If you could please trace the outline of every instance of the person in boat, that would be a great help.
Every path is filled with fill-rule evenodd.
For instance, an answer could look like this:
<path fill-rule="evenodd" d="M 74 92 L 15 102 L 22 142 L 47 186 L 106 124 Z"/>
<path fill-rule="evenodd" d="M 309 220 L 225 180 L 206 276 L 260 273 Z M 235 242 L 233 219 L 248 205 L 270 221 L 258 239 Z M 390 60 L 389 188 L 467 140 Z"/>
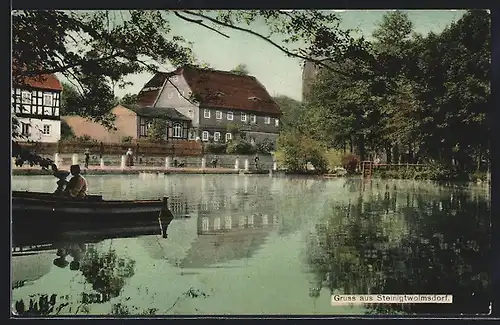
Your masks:
<path fill-rule="evenodd" d="M 69 195 L 72 197 L 85 197 L 87 189 L 87 182 L 85 178 L 80 174 L 81 170 L 79 165 L 71 165 L 70 170 L 72 177 L 66 186 L 64 193 Z"/>
<path fill-rule="evenodd" d="M 66 181 L 67 177 L 70 173 L 70 172 L 62 170 L 58 170 L 57 166 L 54 164 L 52 164 L 51 167 L 54 176 L 58 179 L 57 183 L 57 187 L 54 193 L 55 194 L 59 195 L 63 194 L 66 186 L 68 182 Z"/>

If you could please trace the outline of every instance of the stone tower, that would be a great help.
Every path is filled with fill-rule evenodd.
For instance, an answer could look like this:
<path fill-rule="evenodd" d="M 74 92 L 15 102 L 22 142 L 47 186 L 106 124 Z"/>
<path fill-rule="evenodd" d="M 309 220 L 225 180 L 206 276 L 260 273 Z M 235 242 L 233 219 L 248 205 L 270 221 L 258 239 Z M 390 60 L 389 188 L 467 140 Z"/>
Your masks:
<path fill-rule="evenodd" d="M 309 93 L 311 89 L 312 83 L 316 80 L 319 70 L 319 66 L 316 64 L 310 61 L 306 61 L 303 67 L 302 78 L 302 100 L 307 102 L 307 98 Z"/>

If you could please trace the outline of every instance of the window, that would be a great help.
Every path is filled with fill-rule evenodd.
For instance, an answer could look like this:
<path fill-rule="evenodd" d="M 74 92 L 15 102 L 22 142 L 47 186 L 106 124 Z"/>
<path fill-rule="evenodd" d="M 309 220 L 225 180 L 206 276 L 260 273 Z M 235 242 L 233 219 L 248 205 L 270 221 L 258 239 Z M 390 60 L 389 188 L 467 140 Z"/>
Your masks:
<path fill-rule="evenodd" d="M 51 127 L 50 125 L 43 125 L 43 128 L 42 133 L 45 135 L 50 135 Z"/>
<path fill-rule="evenodd" d="M 230 133 L 226 133 L 225 137 L 226 141 L 226 142 L 232 140 L 232 134 Z"/>
<path fill-rule="evenodd" d="M 214 217 L 214 230 L 220 230 L 221 228 L 221 222 L 220 217 L 216 217 L 215 219 Z"/>
<path fill-rule="evenodd" d="M 278 127 L 279 125 L 279 119 L 276 118 L 275 121 L 275 126 Z"/>
<path fill-rule="evenodd" d="M 173 132 L 172 137 L 175 138 L 182 138 L 183 129 L 181 124 L 179 123 L 174 123 L 173 128 Z"/>
<path fill-rule="evenodd" d="M 232 227 L 232 220 L 231 216 L 227 216 L 225 217 L 225 221 L 224 228 L 227 229 L 231 229 Z"/>
<path fill-rule="evenodd" d="M 247 120 L 247 115 L 245 113 L 241 113 L 241 120 L 242 122 L 246 122 Z"/>
<path fill-rule="evenodd" d="M 200 219 L 202 219 L 202 231 L 208 231 L 209 229 L 209 221 L 208 217 L 204 217 Z"/>
<path fill-rule="evenodd" d="M 43 105 L 46 106 L 53 106 L 53 95 L 51 94 L 44 94 L 43 99 Z"/>
<path fill-rule="evenodd" d="M 202 141 L 208 141 L 209 139 L 209 132 L 207 131 L 203 131 L 202 134 Z"/>
<path fill-rule="evenodd" d="M 271 118 L 269 117 L 265 117 L 265 124 L 270 124 L 271 122 Z"/>
<path fill-rule="evenodd" d="M 206 109 L 204 109 L 204 118 L 209 119 L 210 117 L 210 110 Z"/>
<path fill-rule="evenodd" d="M 32 96 L 31 92 L 27 91 L 23 91 L 22 94 L 22 103 L 25 104 L 31 104 L 32 99 L 31 98 L 31 94 Z"/>
<path fill-rule="evenodd" d="M 227 120 L 233 120 L 233 112 L 229 111 L 231 112 L 227 112 Z"/>
<path fill-rule="evenodd" d="M 222 112 L 220 111 L 216 111 L 216 119 L 222 119 Z"/>
<path fill-rule="evenodd" d="M 51 109 L 53 108 L 48 107 L 44 107 L 43 110 L 43 114 L 46 115 L 52 115 L 53 110 Z"/>
<path fill-rule="evenodd" d="M 190 140 L 194 140 L 196 138 L 196 134 L 194 130 L 190 130 L 188 135 L 188 139 Z"/>
<path fill-rule="evenodd" d="M 256 121 L 256 115 L 252 114 L 254 115 L 251 115 L 251 123 L 254 123 L 255 125 Z"/>
<path fill-rule="evenodd" d="M 29 123 L 25 123 L 21 122 L 21 134 L 27 136 L 28 136 L 30 132 L 29 133 L 30 129 L 30 125 Z"/>
<path fill-rule="evenodd" d="M 214 141 L 218 142 L 220 139 L 220 132 L 214 132 Z"/>

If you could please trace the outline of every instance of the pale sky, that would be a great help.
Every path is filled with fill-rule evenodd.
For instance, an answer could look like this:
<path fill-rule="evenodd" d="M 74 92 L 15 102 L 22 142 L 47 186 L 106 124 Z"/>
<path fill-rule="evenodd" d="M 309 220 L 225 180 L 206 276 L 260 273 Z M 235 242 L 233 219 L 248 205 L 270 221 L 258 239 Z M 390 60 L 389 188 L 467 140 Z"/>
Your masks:
<path fill-rule="evenodd" d="M 302 94 L 302 68 L 298 59 L 290 58 L 276 48 L 252 35 L 237 31 L 223 31 L 231 36 L 228 39 L 214 32 L 195 24 L 186 22 L 172 15 L 171 21 L 172 27 L 172 35 L 178 35 L 194 43 L 193 47 L 194 53 L 199 61 L 206 62 L 214 69 L 223 70 L 230 70 L 242 63 L 247 65 L 250 74 L 256 77 L 267 89 L 272 96 L 285 95 L 300 101 Z M 457 20 L 464 14 L 466 10 L 408 10 L 407 12 L 414 25 L 414 29 L 417 33 L 426 34 L 431 31 L 439 33 L 452 22 Z M 369 37 L 387 10 L 339 10 L 338 14 L 342 20 L 341 26 L 348 29 L 358 28 L 365 37 Z M 116 90 L 116 96 L 121 97 L 127 93 L 138 93 L 146 82 L 151 78 L 152 74 L 141 74 L 126 78 L 135 84 L 126 88 Z M 251 28 L 258 32 L 265 31 L 266 27 L 262 23 Z M 164 70 L 171 70 L 168 66 Z"/>

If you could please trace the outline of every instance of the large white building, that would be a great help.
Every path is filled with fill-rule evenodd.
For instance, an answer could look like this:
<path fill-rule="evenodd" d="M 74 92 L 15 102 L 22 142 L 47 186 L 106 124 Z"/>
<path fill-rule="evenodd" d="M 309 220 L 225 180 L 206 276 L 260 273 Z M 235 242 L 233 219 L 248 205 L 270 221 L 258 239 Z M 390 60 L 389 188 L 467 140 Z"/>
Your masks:
<path fill-rule="evenodd" d="M 23 85 L 13 85 L 12 90 L 12 110 L 19 120 L 18 132 L 24 136 L 24 141 L 48 142 L 58 142 L 61 136 L 60 105 L 60 100 L 62 89 L 61 83 L 55 75 L 44 75 L 38 78 L 27 79 Z"/>

